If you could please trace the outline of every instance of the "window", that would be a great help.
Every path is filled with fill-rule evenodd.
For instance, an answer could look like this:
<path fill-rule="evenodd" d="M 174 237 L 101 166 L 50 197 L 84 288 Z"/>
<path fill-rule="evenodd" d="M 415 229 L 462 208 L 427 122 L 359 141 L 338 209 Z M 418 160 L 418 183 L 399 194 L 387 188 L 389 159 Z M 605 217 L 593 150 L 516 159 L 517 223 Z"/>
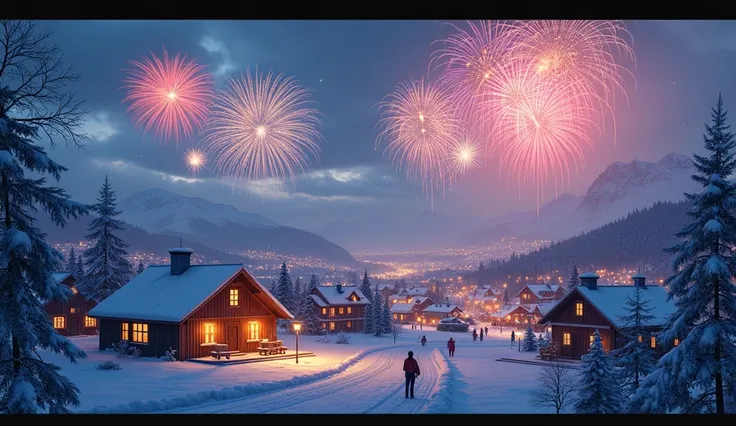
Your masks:
<path fill-rule="evenodd" d="M 121 326 L 121 340 L 124 341 L 128 341 L 129 339 L 129 324 L 127 323 L 122 323 Z"/>
<path fill-rule="evenodd" d="M 248 340 L 257 340 L 261 338 L 260 327 L 260 322 L 254 321 L 250 321 L 252 322 L 248 322 Z"/>
<path fill-rule="evenodd" d="M 204 343 L 215 343 L 215 325 L 211 323 L 208 323 L 204 324 Z"/>
<path fill-rule="evenodd" d="M 589 338 L 589 345 L 592 345 L 595 339 L 595 336 L 594 335 L 590 335 Z"/>
<path fill-rule="evenodd" d="M 71 307 L 70 309 L 70 313 L 73 314 L 77 313 L 77 308 Z"/>
<path fill-rule="evenodd" d="M 326 323 L 321 323 L 322 328 L 325 329 L 326 329 L 327 325 Z"/>
<path fill-rule="evenodd" d="M 57 316 L 53 317 L 53 325 L 55 329 L 64 329 L 65 327 L 65 317 L 63 316 Z"/>
<path fill-rule="evenodd" d="M 397 314 L 393 314 L 393 318 L 396 319 L 398 318 Z"/>
<path fill-rule="evenodd" d="M 347 307 L 347 314 L 351 314 L 352 312 L 352 307 Z"/>
<path fill-rule="evenodd" d="M 643 336 L 639 335 L 638 338 L 638 342 L 641 343 L 643 342 Z"/>
<path fill-rule="evenodd" d="M 88 316 L 85 316 L 85 327 L 96 327 L 96 319 Z"/>
<path fill-rule="evenodd" d="M 78 288 L 77 290 L 76 286 L 71 286 L 70 288 L 73 294 L 78 294 Z"/>
<path fill-rule="evenodd" d="M 140 343 L 147 344 L 148 342 L 148 324 L 138 323 L 133 323 L 133 333 L 132 341 L 136 343 Z"/>
<path fill-rule="evenodd" d="M 322 308 L 322 315 L 327 315 L 327 308 Z"/>
<path fill-rule="evenodd" d="M 339 314 L 342 315 L 344 314 L 344 308 L 340 307 L 342 308 L 339 308 Z"/>
<path fill-rule="evenodd" d="M 332 317 L 336 316 L 335 315 L 335 308 L 330 308 L 329 312 L 329 316 Z"/>
<path fill-rule="evenodd" d="M 569 332 L 564 332 L 563 335 L 563 345 L 565 346 L 569 346 L 571 343 L 571 336 Z"/>
<path fill-rule="evenodd" d="M 405 315 L 403 314 L 400 315 L 400 320 L 404 320 L 405 319 Z"/>
<path fill-rule="evenodd" d="M 674 341 L 674 346 L 678 346 L 680 342 L 679 339 L 680 338 L 675 338 Z"/>
<path fill-rule="evenodd" d="M 350 300 L 354 302 L 357 301 L 358 301 L 358 297 L 354 294 L 352 294 L 350 298 Z"/>
<path fill-rule="evenodd" d="M 334 331 L 335 329 L 335 322 L 330 322 L 329 325 L 329 329 L 330 331 Z"/>
<path fill-rule="evenodd" d="M 237 289 L 230 289 L 229 292 L 229 302 L 230 306 L 239 306 L 239 290 Z"/>
<path fill-rule="evenodd" d="M 529 294 L 525 293 L 522 296 L 523 299 L 529 299 Z"/>
<path fill-rule="evenodd" d="M 575 312 L 576 316 L 583 316 L 583 303 L 581 302 L 576 302 L 575 307 Z"/>
<path fill-rule="evenodd" d="M 656 338 L 655 336 L 651 336 L 650 340 L 650 344 L 651 348 L 656 348 Z"/>
<path fill-rule="evenodd" d="M 347 328 L 352 328 L 352 321 L 347 321 Z"/>

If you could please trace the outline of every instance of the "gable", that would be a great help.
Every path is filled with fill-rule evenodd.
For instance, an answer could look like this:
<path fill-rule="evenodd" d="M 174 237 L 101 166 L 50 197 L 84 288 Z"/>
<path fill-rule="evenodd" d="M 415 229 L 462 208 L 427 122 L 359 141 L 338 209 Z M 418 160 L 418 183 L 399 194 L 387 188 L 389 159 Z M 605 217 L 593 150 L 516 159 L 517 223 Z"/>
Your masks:
<path fill-rule="evenodd" d="M 598 305 L 590 300 L 576 287 L 573 291 L 568 292 L 565 296 L 549 309 L 547 313 L 540 318 L 539 323 L 559 322 L 566 323 L 571 321 L 570 318 L 582 318 L 575 316 L 575 304 L 579 302 L 583 302 L 583 313 L 582 322 L 578 319 L 573 320 L 576 324 L 580 323 L 582 325 L 586 324 L 597 325 L 604 324 L 615 328 L 616 324 L 603 312 Z"/>

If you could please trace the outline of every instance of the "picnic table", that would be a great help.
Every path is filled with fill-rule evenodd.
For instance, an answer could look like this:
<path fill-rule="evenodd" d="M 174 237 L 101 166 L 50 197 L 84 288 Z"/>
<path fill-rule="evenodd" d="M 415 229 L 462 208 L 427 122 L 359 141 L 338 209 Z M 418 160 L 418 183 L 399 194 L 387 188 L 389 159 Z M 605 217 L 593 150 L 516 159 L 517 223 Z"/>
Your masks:
<path fill-rule="evenodd" d="M 258 348 L 259 354 L 263 355 L 284 354 L 288 348 L 283 345 L 283 341 L 279 340 L 269 341 L 265 340 L 261 342 Z"/>
<path fill-rule="evenodd" d="M 200 345 L 203 347 L 211 347 L 211 354 L 213 358 L 220 360 L 222 356 L 229 360 L 232 354 L 238 353 L 238 351 L 230 351 L 227 344 L 213 343 L 206 343 Z"/>
<path fill-rule="evenodd" d="M 551 360 L 559 356 L 559 348 L 556 342 L 553 342 L 548 345 L 543 347 L 540 347 L 539 352 L 540 350 L 540 358 L 543 360 Z"/>

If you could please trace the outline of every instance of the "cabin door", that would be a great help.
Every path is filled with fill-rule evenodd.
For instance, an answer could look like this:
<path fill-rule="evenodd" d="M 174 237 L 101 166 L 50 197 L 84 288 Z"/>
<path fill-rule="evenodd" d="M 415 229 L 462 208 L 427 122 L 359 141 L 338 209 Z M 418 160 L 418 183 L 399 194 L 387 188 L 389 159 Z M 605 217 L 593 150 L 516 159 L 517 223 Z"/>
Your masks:
<path fill-rule="evenodd" d="M 75 316 L 70 316 L 69 319 L 69 323 L 68 327 L 69 333 L 70 336 L 74 336 L 79 335 L 79 317 Z"/>
<path fill-rule="evenodd" d="M 239 327 L 236 325 L 227 325 L 227 341 L 228 347 L 230 351 L 239 351 Z"/>

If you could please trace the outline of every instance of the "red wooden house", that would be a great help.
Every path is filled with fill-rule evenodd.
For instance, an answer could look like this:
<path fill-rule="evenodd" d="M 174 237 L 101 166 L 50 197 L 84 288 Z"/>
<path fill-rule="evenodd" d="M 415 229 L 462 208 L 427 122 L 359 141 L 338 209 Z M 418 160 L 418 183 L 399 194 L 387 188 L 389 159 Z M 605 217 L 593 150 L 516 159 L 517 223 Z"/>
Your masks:
<path fill-rule="evenodd" d="M 657 286 L 647 286 L 645 277 L 641 275 L 634 275 L 634 286 L 599 286 L 597 282 L 599 277 L 593 272 L 580 275 L 580 285 L 573 288 L 541 318 L 540 322 L 551 328 L 552 341 L 558 344 L 561 357 L 578 359 L 588 351 L 596 329 L 600 333 L 605 351 L 621 348 L 626 342 L 621 333 L 622 324 L 620 318 L 627 314 L 626 307 L 627 297 L 633 297 L 635 287 L 639 286 L 644 292 L 644 298 L 649 301 L 649 305 L 652 309 L 651 314 L 656 317 L 647 324 L 650 332 L 659 331 L 675 310 L 674 304 L 667 301 L 667 294 L 664 288 Z M 660 342 L 653 336 L 649 338 L 651 347 L 660 354 L 680 342 Z"/>
<path fill-rule="evenodd" d="M 44 304 L 44 307 L 48 314 L 50 319 L 58 333 L 64 336 L 89 335 L 97 334 L 97 321 L 95 318 L 88 316 L 88 312 L 97 304 L 92 300 L 89 300 L 84 296 L 78 292 L 75 286 L 75 277 L 69 273 L 57 273 L 52 275 L 57 283 L 65 285 L 71 289 L 73 295 L 63 302 L 59 301 L 51 301 Z"/>
<path fill-rule="evenodd" d="M 426 297 L 418 296 L 420 297 L 409 298 L 410 302 L 396 303 L 391 306 L 391 311 L 393 319 L 402 324 L 409 324 L 417 322 L 417 318 L 421 317 L 421 314 L 428 306 L 436 304 L 430 297 Z"/>
<path fill-rule="evenodd" d="M 371 303 L 360 290 L 357 286 L 344 286 L 339 284 L 334 286 L 319 286 L 314 289 L 312 293 L 312 298 L 318 309 L 318 315 L 321 321 L 323 328 L 330 332 L 340 332 L 363 331 L 364 327 L 365 313 L 365 306 Z"/>
<path fill-rule="evenodd" d="M 293 315 L 281 304 L 239 264 L 190 265 L 191 248 L 170 249 L 171 265 L 150 266 L 124 286 L 90 311 L 89 315 L 100 320 L 99 350 L 104 350 L 119 342 L 124 341 L 140 349 L 143 356 L 160 357 L 170 348 L 177 350 L 177 360 L 209 356 L 213 343 L 227 344 L 230 351 L 256 352 L 261 339 L 275 340 L 277 336 L 276 319 L 293 319 Z"/>
<path fill-rule="evenodd" d="M 519 300 L 519 304 L 524 305 L 529 305 L 543 303 L 547 303 L 562 299 L 565 294 L 565 291 L 563 287 L 559 285 L 543 284 L 534 284 L 530 285 L 527 285 L 518 292 L 516 296 Z"/>
<path fill-rule="evenodd" d="M 443 318 L 459 317 L 463 314 L 463 310 L 456 305 L 452 304 L 433 304 L 424 308 L 420 314 L 422 319 L 421 322 L 425 324 L 438 324 Z"/>

